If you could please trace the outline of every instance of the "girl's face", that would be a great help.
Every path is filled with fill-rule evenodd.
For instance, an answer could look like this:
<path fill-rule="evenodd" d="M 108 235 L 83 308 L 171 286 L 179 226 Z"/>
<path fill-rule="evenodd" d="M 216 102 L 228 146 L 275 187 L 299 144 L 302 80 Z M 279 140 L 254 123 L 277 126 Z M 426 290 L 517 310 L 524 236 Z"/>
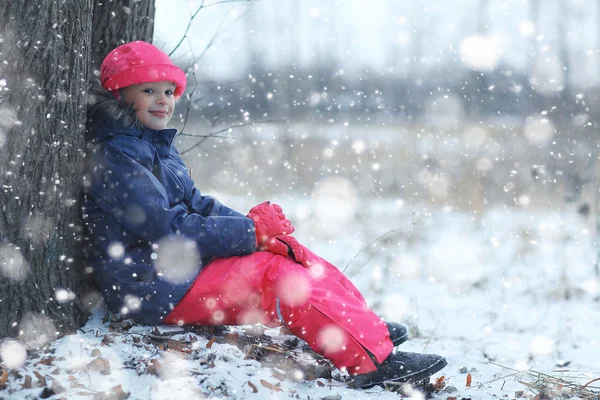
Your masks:
<path fill-rule="evenodd" d="M 175 103 L 174 92 L 176 87 L 174 83 L 167 81 L 161 81 L 132 85 L 128 86 L 121 91 L 126 104 L 132 104 L 138 119 L 144 126 L 150 129 L 157 130 L 165 129 L 173 114 Z"/>

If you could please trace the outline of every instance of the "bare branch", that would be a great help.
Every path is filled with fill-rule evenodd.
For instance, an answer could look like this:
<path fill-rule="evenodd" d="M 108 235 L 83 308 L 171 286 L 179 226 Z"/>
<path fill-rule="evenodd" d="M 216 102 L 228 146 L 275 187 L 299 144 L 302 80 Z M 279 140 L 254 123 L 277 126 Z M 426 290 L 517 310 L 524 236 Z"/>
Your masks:
<path fill-rule="evenodd" d="M 198 8 L 191 16 L 183 36 L 173 50 L 169 53 L 169 57 L 171 57 L 173 53 L 177 50 L 182 43 L 187 37 L 187 35 L 194 19 L 202 8 L 204 7 L 204 0 L 203 0 Z"/>
<path fill-rule="evenodd" d="M 188 38 L 188 34 L 191 27 L 194 19 L 203 8 L 207 8 L 211 6 L 222 4 L 233 3 L 245 3 L 257 0 L 225 0 L 205 5 L 205 0 L 202 0 L 200 5 L 192 14 L 188 22 L 188 24 L 182 37 L 173 50 L 169 54 L 170 58 L 181 45 L 186 38 Z M 206 52 L 212 45 L 218 36 L 222 33 L 226 31 L 231 28 L 235 22 L 247 14 L 247 11 L 235 19 L 229 27 L 222 31 L 219 30 L 228 15 L 225 15 L 219 26 L 219 28 L 207 46 L 201 54 L 198 59 L 193 62 L 195 63 L 199 59 L 201 59 Z"/>
<path fill-rule="evenodd" d="M 179 136 L 189 137 L 204 138 L 215 138 L 228 139 L 231 137 L 227 136 L 223 136 L 211 134 L 212 133 L 206 134 L 196 134 L 184 133 L 180 133 Z"/>
<path fill-rule="evenodd" d="M 363 247 L 346 265 L 342 271 L 344 274 L 347 269 L 356 259 L 356 258 L 372 245 L 387 236 L 391 234 L 399 232 L 404 231 L 416 225 L 418 221 L 414 221 L 409 225 L 411 226 L 407 226 L 395 229 L 390 230 L 376 238 Z"/>
<path fill-rule="evenodd" d="M 222 1 L 217 1 L 217 2 L 206 5 L 205 8 L 212 6 L 221 4 L 234 3 L 249 3 L 254 1 L 255 2 L 259 0 L 220 0 Z"/>

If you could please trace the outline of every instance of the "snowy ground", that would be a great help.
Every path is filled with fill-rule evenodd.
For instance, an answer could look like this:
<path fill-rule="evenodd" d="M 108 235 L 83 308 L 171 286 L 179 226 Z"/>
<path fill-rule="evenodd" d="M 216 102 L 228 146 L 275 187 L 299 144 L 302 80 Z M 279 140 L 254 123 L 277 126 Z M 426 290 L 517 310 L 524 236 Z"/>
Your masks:
<path fill-rule="evenodd" d="M 544 378 L 549 387 L 566 393 L 572 384 L 584 385 L 600 376 L 600 303 L 593 300 L 599 291 L 593 275 L 592 231 L 581 217 L 545 211 L 502 209 L 489 211 L 483 215 L 467 214 L 451 210 L 411 210 L 397 202 L 371 202 L 357 218 L 329 220 L 306 211 L 306 207 L 284 199 L 280 201 L 297 226 L 299 239 L 342 269 L 352 260 L 346 271 L 372 304 L 373 308 L 386 319 L 408 323 L 413 339 L 400 346 L 400 350 L 439 353 L 447 358 L 449 365 L 433 378 L 444 376 L 446 389 L 433 395 L 435 399 L 468 398 L 475 399 L 533 397 L 539 393 L 539 386 L 527 386 Z M 298 372 L 282 377 L 282 371 L 248 358 L 248 349 L 210 341 L 210 337 L 188 333 L 172 336 L 174 340 L 190 343 L 182 351 L 164 351 L 154 345 L 144 345 L 143 338 L 153 333 L 151 327 L 135 326 L 122 334 L 109 331 L 109 322 L 103 322 L 104 311 L 98 310 L 80 332 L 57 341 L 44 353 L 30 355 L 23 367 L 9 374 L 5 389 L 0 391 L 0 399 L 38 398 L 44 387 L 63 392 L 52 398 L 87 399 L 129 398 L 134 399 L 242 398 L 363 399 L 395 399 L 399 394 L 381 389 L 352 390 L 338 379 L 297 380 Z M 290 338 L 275 328 L 265 332 L 277 344 Z M 600 382 L 592 382 L 585 390 L 600 393 Z M 399 230 L 390 233 L 361 251 L 370 241 L 394 229 Z M 249 327 L 236 327 L 229 331 L 244 334 Z M 555 380 L 560 377 L 566 379 L 560 387 Z M 243 202 L 248 200 L 230 199 L 229 203 Z M 158 335 L 169 335 L 169 330 L 163 329 Z M 473 382 L 466 388 L 469 373 Z M 411 398 L 423 398 L 418 391 Z"/>

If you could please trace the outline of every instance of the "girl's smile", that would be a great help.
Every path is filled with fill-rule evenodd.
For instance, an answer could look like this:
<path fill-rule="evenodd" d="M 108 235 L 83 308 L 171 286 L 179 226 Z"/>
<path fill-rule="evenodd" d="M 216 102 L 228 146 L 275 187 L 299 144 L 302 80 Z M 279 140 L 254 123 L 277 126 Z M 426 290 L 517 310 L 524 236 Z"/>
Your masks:
<path fill-rule="evenodd" d="M 174 92 L 176 87 L 175 84 L 169 81 L 162 81 L 158 82 L 145 83 L 137 85 L 130 85 L 123 89 L 123 97 L 126 104 L 131 104 L 136 112 L 136 117 L 145 127 L 156 130 L 160 130 L 165 129 L 173 114 L 175 102 Z"/>

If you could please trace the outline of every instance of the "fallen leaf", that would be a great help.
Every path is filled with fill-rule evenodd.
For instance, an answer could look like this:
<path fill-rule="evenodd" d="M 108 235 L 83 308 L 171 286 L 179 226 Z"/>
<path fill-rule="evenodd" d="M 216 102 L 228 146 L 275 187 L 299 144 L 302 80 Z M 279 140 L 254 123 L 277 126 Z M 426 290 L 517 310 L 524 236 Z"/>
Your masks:
<path fill-rule="evenodd" d="M 129 397 L 129 393 L 125 392 L 122 388 L 122 385 L 119 384 L 111 388 L 110 391 L 111 392 L 117 396 L 115 397 L 119 400 L 124 400 L 128 398 Z"/>
<path fill-rule="evenodd" d="M 279 387 L 270 383 L 266 381 L 261 379 L 260 382 L 263 386 L 273 391 L 278 392 L 283 391 Z"/>
<path fill-rule="evenodd" d="M 34 374 L 38 380 L 38 382 L 36 386 L 41 387 L 47 386 L 46 385 L 46 378 L 37 371 L 33 371 Z"/>
<path fill-rule="evenodd" d="M 237 345 L 239 342 L 239 334 L 235 333 L 229 333 L 225 335 L 225 340 L 227 344 L 233 345 Z"/>
<path fill-rule="evenodd" d="M 60 371 L 59 367 L 56 367 L 51 373 L 51 375 L 57 375 L 61 372 Z"/>
<path fill-rule="evenodd" d="M 26 374 L 24 381 L 25 382 L 21 385 L 23 389 L 30 389 L 33 387 L 32 384 L 32 380 L 31 376 L 27 375 Z"/>
<path fill-rule="evenodd" d="M 216 337 L 214 336 L 207 342 L 206 347 L 207 348 L 211 348 L 214 343 L 216 339 Z"/>
<path fill-rule="evenodd" d="M 466 387 L 471 387 L 472 380 L 472 376 L 469 372 L 469 374 L 467 374 L 466 381 Z"/>
<path fill-rule="evenodd" d="M 114 343 L 115 341 L 115 337 L 112 335 L 111 335 L 108 334 L 104 335 L 102 340 L 101 343 L 102 346 L 107 346 Z"/>
<path fill-rule="evenodd" d="M 35 365 L 49 365 L 53 362 L 55 361 L 56 357 L 47 357 L 37 362 Z"/>
<path fill-rule="evenodd" d="M 111 372 L 110 366 L 110 362 L 106 359 L 101 357 L 98 357 L 86 365 L 86 369 L 90 371 L 94 371 L 98 372 L 103 375 L 109 375 Z"/>
<path fill-rule="evenodd" d="M 445 377 L 443 375 L 436 379 L 437 380 L 433 383 L 433 387 L 437 390 L 439 391 L 444 389 L 446 385 L 446 382 L 444 381 Z"/>
<path fill-rule="evenodd" d="M 254 385 L 251 381 L 247 381 L 248 385 L 252 388 L 253 392 L 253 393 L 257 393 L 258 391 L 258 389 L 256 385 Z"/>
<path fill-rule="evenodd" d="M 317 386 L 322 387 L 326 386 L 325 385 L 324 383 L 320 381 L 316 381 L 317 385 Z"/>
<path fill-rule="evenodd" d="M 4 389 L 5 385 L 8 380 L 8 372 L 9 371 L 0 369 L 0 389 Z"/>
<path fill-rule="evenodd" d="M 167 346 L 169 350 L 170 349 L 181 352 L 189 354 L 192 352 L 191 348 L 184 343 L 181 342 L 173 339 L 169 339 L 167 342 Z"/>
<path fill-rule="evenodd" d="M 159 370 L 160 370 L 162 366 L 160 362 L 156 359 L 151 359 L 146 370 L 147 373 L 151 375 L 158 376 Z"/>

